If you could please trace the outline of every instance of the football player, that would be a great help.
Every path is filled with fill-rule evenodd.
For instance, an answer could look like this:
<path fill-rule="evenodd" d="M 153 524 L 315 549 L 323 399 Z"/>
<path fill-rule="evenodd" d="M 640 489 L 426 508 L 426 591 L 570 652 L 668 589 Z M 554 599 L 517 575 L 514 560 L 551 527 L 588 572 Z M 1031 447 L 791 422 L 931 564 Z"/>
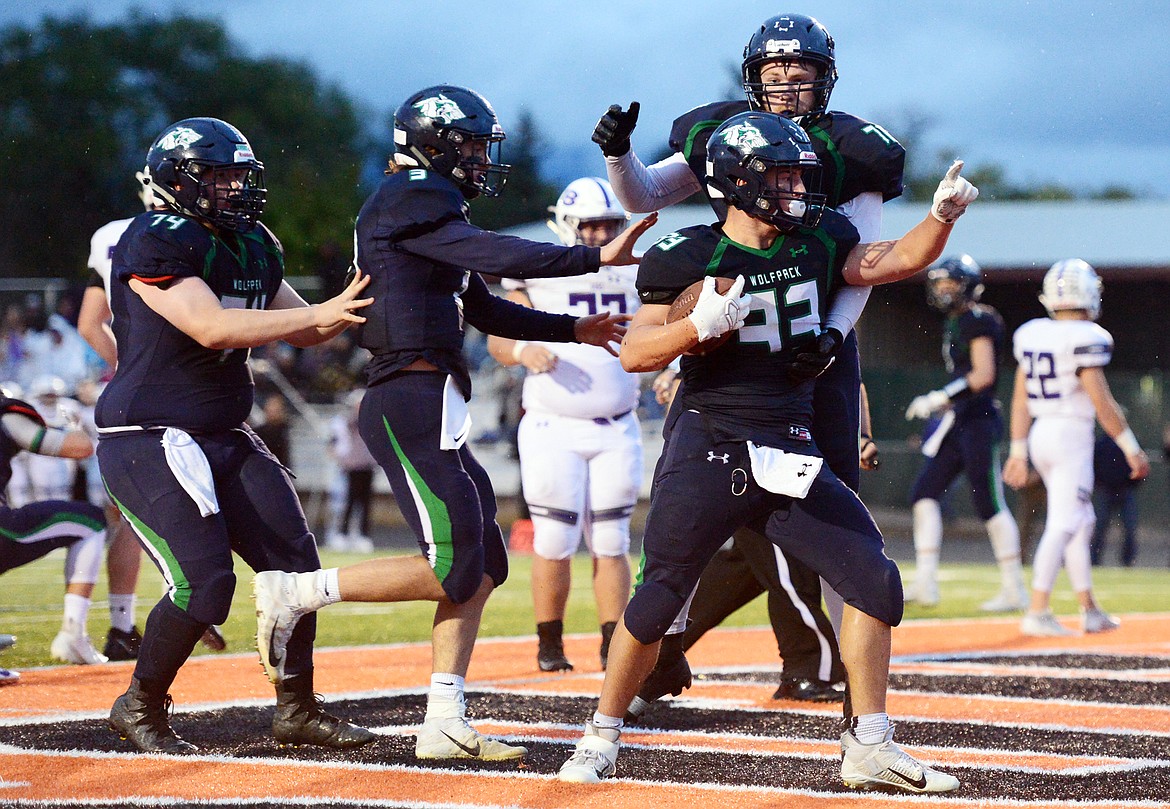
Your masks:
<path fill-rule="evenodd" d="M 602 247 L 538 243 L 482 230 L 469 222 L 467 199 L 500 194 L 509 166 L 498 161 L 504 132 L 491 105 L 478 92 L 442 84 L 413 93 L 394 113 L 395 148 L 386 177 L 365 203 L 357 219 L 355 267 L 369 273 L 375 302 L 358 334 L 358 343 L 374 354 L 366 370 L 369 386 L 360 408 L 359 429 L 372 454 L 385 471 L 402 513 L 416 534 L 421 555 L 378 558 L 347 567 L 294 576 L 266 572 L 255 577 L 259 650 L 271 677 L 278 679 L 286 658 L 284 646 L 300 617 L 336 601 L 391 602 L 417 600 L 437 601 L 432 639 L 433 671 L 426 716 L 416 740 L 415 755 L 421 759 L 468 758 L 498 761 L 521 758 L 526 748 L 482 736 L 467 723 L 464 683 L 484 604 L 507 576 L 507 558 L 490 480 L 467 446 L 471 381 L 463 353 L 464 321 L 482 332 L 525 341 L 582 342 L 607 348 L 622 338 L 629 316 L 604 312 L 579 317 L 535 311 L 492 295 L 478 273 L 522 279 L 588 274 L 604 267 L 633 264 L 632 244 L 656 219 L 648 216 Z"/>
<path fill-rule="evenodd" d="M 360 272 L 339 296 L 311 307 L 285 282 L 281 243 L 259 220 L 267 201 L 263 169 L 242 132 L 224 121 L 206 117 L 183 120 L 164 128 L 146 153 L 150 188 L 166 210 L 144 212 L 133 219 L 114 249 L 109 291 L 118 367 L 95 407 L 101 475 L 111 497 L 157 565 L 169 589 L 147 618 L 130 687 L 113 704 L 108 724 L 141 751 L 183 754 L 198 749 L 175 733 L 169 722 L 169 686 L 207 628 L 226 619 L 235 589 L 232 552 L 254 569 L 315 570 L 319 565 L 316 546 L 288 474 L 245 423 L 253 404 L 253 385 L 247 350 L 279 339 L 303 347 L 323 342 L 365 318 L 358 314 L 372 300 L 358 297 L 369 281 Z M 350 748 L 373 741 L 375 734 L 326 713 L 314 695 L 312 659 L 315 621 L 305 621 L 288 642 L 272 728 L 278 743 Z"/>
<path fill-rule="evenodd" d="M 648 167 L 643 165 L 629 144 L 640 107 L 634 102 L 627 111 L 614 105 L 599 122 L 593 137 L 605 154 L 609 179 L 623 204 L 633 212 L 656 210 L 702 192 L 722 219 L 727 204 L 707 186 L 707 138 L 726 118 L 751 108 L 791 117 L 809 133 L 813 149 L 821 160 L 826 203 L 848 217 L 865 243 L 879 240 L 882 203 L 901 195 L 904 148 L 879 125 L 827 107 L 838 76 L 833 38 L 819 21 L 803 14 L 780 14 L 765 21 L 753 32 L 743 52 L 741 69 L 745 100 L 710 103 L 681 115 L 669 134 L 673 155 Z M 780 559 L 762 538 L 746 531 L 736 539 L 754 577 L 767 583 L 784 673 L 776 696 L 803 699 L 840 699 L 841 663 L 833 628 L 821 607 L 821 582 L 797 561 Z M 859 487 L 859 404 L 861 377 L 854 326 L 868 298 L 869 288 L 847 288 L 836 295 L 811 347 L 794 358 L 788 372 L 800 378 L 817 378 L 815 415 L 812 429 L 831 469 L 855 492 Z M 649 703 L 666 693 L 678 693 L 691 682 L 682 648 L 696 640 L 697 629 L 683 637 L 687 618 L 681 614 L 663 644 L 663 662 L 631 707 L 631 716 L 639 716 Z M 705 599 L 694 605 L 697 626 L 714 625 L 727 616 L 725 605 Z M 719 555 L 711 572 L 714 581 L 744 578 L 744 567 L 723 564 L 733 557 Z M 837 626 L 840 620 L 840 599 L 826 587 L 823 595 Z M 705 589 L 711 593 L 722 592 L 717 586 Z"/>
<path fill-rule="evenodd" d="M 1004 321 L 995 309 L 979 302 L 983 289 L 980 267 L 969 255 L 948 258 L 928 271 L 926 284 L 928 305 L 945 315 L 942 350 L 949 381 L 944 387 L 915 397 L 905 412 L 906 419 L 927 419 L 942 414 L 921 449 L 928 458 L 911 491 L 916 572 L 912 599 L 924 606 L 934 606 L 939 602 L 938 565 L 943 530 L 940 499 L 953 481 L 964 472 L 977 514 L 983 520 L 1000 571 L 1001 587 L 998 594 L 981 605 L 982 610 L 996 612 L 1022 610 L 1028 602 L 1022 574 L 1019 528 L 1004 499 L 998 451 L 1004 428 L 995 394 L 1005 339 Z"/>
<path fill-rule="evenodd" d="M 640 492 L 642 476 L 641 429 L 635 412 L 639 395 L 639 377 L 624 372 L 617 358 L 596 346 L 519 341 L 493 336 L 487 342 L 493 357 L 506 366 L 521 364 L 526 369 L 518 440 L 523 492 L 534 525 L 534 554 L 531 578 L 538 638 L 538 667 L 543 671 L 572 670 L 563 648 L 562 631 L 571 578 L 571 558 L 586 531 L 594 564 L 593 584 L 601 633 L 600 662 L 605 670 L 610 638 L 628 598 L 631 582 L 629 558 L 630 520 Z M 636 266 L 610 267 L 594 276 L 502 281 L 509 300 L 545 311 L 584 315 L 606 310 L 630 315 L 637 309 Z M 572 181 L 559 196 L 549 225 L 565 245 L 600 246 L 614 240 L 630 220 L 605 179 L 589 177 Z"/>
<path fill-rule="evenodd" d="M 810 429 L 814 410 L 813 380 L 793 381 L 786 372 L 795 354 L 816 337 L 827 311 L 829 292 L 840 284 L 869 285 L 906 278 L 938 257 L 958 216 L 977 195 L 956 161 L 939 186 L 928 216 L 898 241 L 860 243 L 857 230 L 816 193 L 820 164 L 804 131 L 792 121 L 770 113 L 750 112 L 731 116 L 708 141 L 709 187 L 730 205 L 723 225 L 687 227 L 658 241 L 643 257 L 637 283 L 642 304 L 622 345 L 622 366 L 633 372 L 656 371 L 703 340 L 736 331 L 730 340 L 711 353 L 681 358 L 683 383 L 669 414 L 644 535 L 642 576 L 614 634 L 599 706 L 558 777 L 565 781 L 594 783 L 615 773 L 623 715 L 658 656 L 658 647 L 715 551 L 737 529 L 748 524 L 831 583 L 846 602 L 840 638 L 855 713 L 842 733 L 842 778 L 849 787 L 880 786 L 919 792 L 951 791 L 959 781 L 922 765 L 897 747 L 885 708 L 891 626 L 900 622 L 903 605 L 899 569 L 884 553 L 882 536 L 861 501 L 827 466 Z M 706 286 L 690 315 L 667 324 L 666 316 L 677 294 L 701 278 Z M 736 279 L 726 295 L 715 294 L 713 275 Z"/>
<path fill-rule="evenodd" d="M 1013 335 L 1013 353 L 1019 363 L 1013 389 L 1009 456 L 1003 471 L 1004 480 L 1015 489 L 1027 482 L 1029 458 L 1045 483 L 1047 502 L 1046 524 L 1034 556 L 1031 601 L 1020 627 L 1025 636 L 1058 636 L 1071 634 L 1048 609 L 1051 592 L 1063 562 L 1080 605 L 1082 630 L 1089 634 L 1117 629 L 1119 622 L 1099 607 L 1092 592 L 1090 546 L 1095 517 L 1090 498 L 1093 487 L 1094 418 L 1123 451 L 1133 480 L 1141 480 L 1149 475 L 1149 461 L 1113 397 L 1103 370 L 1112 358 L 1113 337 L 1095 322 L 1100 312 L 1102 284 L 1094 268 L 1082 259 L 1066 259 L 1053 264 L 1044 277 L 1040 299 L 1049 316 L 1028 321 Z"/>
<path fill-rule="evenodd" d="M 34 406 L 10 395 L 13 391 L 0 388 L 0 574 L 29 563 L 58 548 L 66 547 L 64 614 L 62 627 L 51 643 L 50 652 L 54 658 L 70 663 L 84 665 L 104 663 L 107 659 L 94 648 L 86 631 L 92 592 L 101 565 L 106 523 L 101 509 L 84 502 L 55 499 L 32 502 L 17 508 L 10 508 L 5 491 L 12 476 L 12 459 L 23 451 L 52 458 L 81 459 L 93 454 L 93 443 L 84 431 L 76 426 L 49 426 Z"/>

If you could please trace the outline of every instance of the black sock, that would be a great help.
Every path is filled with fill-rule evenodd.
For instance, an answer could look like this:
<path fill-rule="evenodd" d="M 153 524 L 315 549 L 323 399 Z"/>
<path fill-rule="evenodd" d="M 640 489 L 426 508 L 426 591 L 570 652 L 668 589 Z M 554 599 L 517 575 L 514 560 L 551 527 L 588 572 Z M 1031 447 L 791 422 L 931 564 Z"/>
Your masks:
<path fill-rule="evenodd" d="M 179 669 L 186 661 L 208 625 L 195 620 L 165 596 L 152 610 L 146 622 L 135 670 L 135 677 L 152 691 L 169 689 Z"/>

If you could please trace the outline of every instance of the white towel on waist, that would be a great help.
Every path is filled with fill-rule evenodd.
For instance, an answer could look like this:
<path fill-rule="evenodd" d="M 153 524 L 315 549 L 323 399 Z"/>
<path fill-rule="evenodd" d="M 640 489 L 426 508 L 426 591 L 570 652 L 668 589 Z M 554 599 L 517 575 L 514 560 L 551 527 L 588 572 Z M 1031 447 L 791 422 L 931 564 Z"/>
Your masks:
<path fill-rule="evenodd" d="M 451 376 L 448 376 L 445 383 L 443 397 L 442 428 L 441 427 L 440 450 L 456 450 L 463 446 L 469 436 L 472 423 L 471 417 L 466 400 Z"/>
<path fill-rule="evenodd" d="M 770 492 L 802 499 L 807 495 L 823 464 L 822 458 L 783 451 L 775 447 L 758 446 L 749 441 L 747 444 L 752 467 L 752 474 L 758 485 Z"/>
<path fill-rule="evenodd" d="M 185 431 L 172 427 L 165 430 L 161 442 L 168 465 L 182 487 L 199 508 L 201 515 L 205 517 L 220 512 L 210 465 L 199 444 Z"/>

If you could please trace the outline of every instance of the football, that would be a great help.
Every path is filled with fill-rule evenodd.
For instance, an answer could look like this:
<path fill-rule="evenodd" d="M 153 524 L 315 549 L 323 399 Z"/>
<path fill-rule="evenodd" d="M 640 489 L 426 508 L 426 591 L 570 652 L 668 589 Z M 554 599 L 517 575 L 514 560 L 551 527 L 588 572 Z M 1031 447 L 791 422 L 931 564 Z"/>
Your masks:
<path fill-rule="evenodd" d="M 686 317 L 692 312 L 701 293 L 704 281 L 700 280 L 687 287 L 675 300 L 670 308 L 665 322 L 672 323 Z M 699 355 L 706 354 L 720 347 L 731 338 L 733 331 L 728 331 L 723 335 L 700 342 L 684 354 L 689 355 Z M 715 277 L 715 290 L 720 294 L 726 293 L 734 284 L 734 279 L 722 277 Z"/>

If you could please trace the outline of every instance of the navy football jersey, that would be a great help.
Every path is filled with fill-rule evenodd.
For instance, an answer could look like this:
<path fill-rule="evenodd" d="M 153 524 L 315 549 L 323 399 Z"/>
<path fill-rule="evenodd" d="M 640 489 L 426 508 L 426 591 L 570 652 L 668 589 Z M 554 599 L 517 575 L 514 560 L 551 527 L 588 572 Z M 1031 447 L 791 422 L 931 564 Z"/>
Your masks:
<path fill-rule="evenodd" d="M 456 184 L 424 169 L 406 169 L 386 177 L 361 208 L 356 225 L 356 265 L 372 279 L 364 294 L 375 299 L 362 313 L 368 320 L 358 328 L 358 343 L 374 354 L 366 372 L 371 385 L 420 358 L 453 375 L 465 396 L 470 396 L 470 379 L 462 353 L 464 320 L 485 333 L 526 340 L 572 341 L 575 318 L 535 311 L 493 295 L 477 272 L 503 277 L 526 278 L 578 275 L 599 270 L 599 249 L 539 243 L 486 231 L 469 223 L 467 206 Z"/>
<path fill-rule="evenodd" d="M 752 294 L 752 305 L 744 324 L 723 347 L 704 355 L 683 356 L 681 366 L 682 385 L 676 406 L 719 416 L 738 438 L 764 439 L 789 438 L 788 428 L 811 425 L 813 380 L 794 385 L 787 378 L 787 369 L 796 351 L 816 337 L 833 293 L 843 284 L 842 271 L 847 255 L 860 241 L 856 230 L 843 215 L 827 210 L 817 230 L 778 235 L 769 250 L 756 250 L 738 244 L 724 236 L 719 226 L 693 226 L 664 236 L 644 254 L 636 283 L 642 304 L 669 305 L 686 287 L 706 276 L 745 277 L 744 292 Z"/>
<path fill-rule="evenodd" d="M 187 276 L 201 278 L 226 308 L 266 309 L 281 286 L 284 273 L 282 248 L 276 238 L 261 223 L 246 232 L 213 230 L 193 218 L 166 212 L 147 212 L 136 216 L 114 249 L 110 301 L 119 360 L 116 372 L 100 398 L 94 416 L 98 427 L 143 426 L 171 426 L 193 431 L 220 431 L 240 426 L 248 416 L 253 404 L 253 383 L 246 349 L 213 350 L 204 347 L 152 310 L 128 285 L 131 278 L 162 287 Z"/>
<path fill-rule="evenodd" d="M 966 376 L 972 369 L 970 348 L 973 340 L 979 337 L 988 337 L 993 341 L 995 360 L 995 379 L 989 388 L 979 393 L 968 396 L 960 396 L 953 404 L 957 416 L 972 416 L 989 415 L 997 412 L 995 404 L 995 394 L 1005 342 L 1005 327 L 1003 319 L 993 307 L 975 303 L 971 308 L 955 316 L 948 316 L 944 328 L 942 351 L 947 372 L 951 380 Z"/>
<path fill-rule="evenodd" d="M 829 111 L 820 115 L 804 117 L 798 121 L 808 134 L 822 166 L 822 192 L 826 194 L 829 207 L 836 207 L 867 191 L 881 193 L 885 202 L 902 194 L 905 152 L 902 146 L 881 127 L 843 112 Z M 708 201 L 721 219 L 725 218 L 726 206 L 722 199 L 711 199 L 706 188 L 706 144 L 711 133 L 728 118 L 749 109 L 747 101 L 724 101 L 698 107 L 680 116 L 673 124 L 669 141 L 671 148 L 683 155 L 691 169 L 702 184 Z"/>

